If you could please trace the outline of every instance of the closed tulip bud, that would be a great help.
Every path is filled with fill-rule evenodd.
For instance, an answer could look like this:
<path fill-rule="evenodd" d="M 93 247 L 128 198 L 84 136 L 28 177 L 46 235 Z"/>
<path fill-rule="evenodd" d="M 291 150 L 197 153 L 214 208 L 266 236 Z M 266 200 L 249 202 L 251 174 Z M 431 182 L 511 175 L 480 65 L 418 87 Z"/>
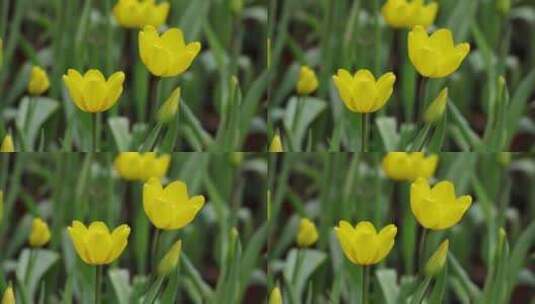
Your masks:
<path fill-rule="evenodd" d="M 269 300 L 269 304 L 283 304 L 282 295 L 279 287 L 274 287 L 276 288 L 273 288 L 270 294 Z"/>
<path fill-rule="evenodd" d="M 427 229 L 438 230 L 448 229 L 458 223 L 469 208 L 472 202 L 472 197 L 467 195 L 456 197 L 454 185 L 448 181 L 441 181 L 431 188 L 426 179 L 420 178 L 411 184 L 410 197 L 410 204 L 412 212 L 420 224 Z"/>
<path fill-rule="evenodd" d="M 244 158 L 244 152 L 232 152 L 230 155 L 230 161 L 233 166 L 238 167 L 242 162 Z"/>
<path fill-rule="evenodd" d="M 164 103 L 160 108 L 158 112 L 158 121 L 165 124 L 171 122 L 174 118 L 179 110 L 179 105 L 181 93 L 180 86 L 173 91 L 168 99 Z"/>
<path fill-rule="evenodd" d="M 104 222 L 97 221 L 92 223 L 87 227 L 82 223 L 78 221 L 73 221 L 72 225 L 68 228 L 68 232 L 78 256 L 87 264 L 92 265 L 100 265 L 109 264 L 115 261 L 122 253 L 126 247 L 128 242 L 128 237 L 131 230 L 129 226 L 125 224 L 119 226 L 111 233 Z"/>
<path fill-rule="evenodd" d="M 284 152 L 284 151 L 280 135 L 278 134 L 276 134 L 272 139 L 269 149 L 269 152 L 276 153 Z"/>
<path fill-rule="evenodd" d="M 144 182 L 152 178 L 162 179 L 166 174 L 170 164 L 171 156 L 167 154 L 158 156 L 156 153 L 150 152 L 145 153 L 133 152 L 121 152 L 116 158 L 114 162 L 114 168 L 122 178 L 132 181 L 142 181 Z"/>
<path fill-rule="evenodd" d="M 369 113 L 377 111 L 383 107 L 392 95 L 396 76 L 390 72 L 383 75 L 377 81 L 372 73 L 368 70 L 359 70 L 352 76 L 347 70 L 339 69 L 336 76 L 332 76 L 340 97 L 348 109 L 354 112 L 363 113 Z"/>
<path fill-rule="evenodd" d="M 310 220 L 306 218 L 302 218 L 299 225 L 299 228 L 297 236 L 297 243 L 299 247 L 309 247 L 313 245 L 318 239 L 318 232 L 314 223 Z"/>
<path fill-rule="evenodd" d="M 439 247 L 428 260 L 425 266 L 425 274 L 430 277 L 433 277 L 439 274 L 442 270 L 445 264 L 447 258 L 449 242 L 447 239 L 441 243 Z"/>
<path fill-rule="evenodd" d="M 414 152 L 410 153 L 404 152 L 389 152 L 384 158 L 382 162 L 383 171 L 390 178 L 397 181 L 414 181 L 419 178 L 423 178 L 428 179 L 433 176 L 436 170 L 438 162 L 438 156 L 433 154 L 427 157 L 421 152 Z"/>
<path fill-rule="evenodd" d="M 4 138 L 0 147 L 0 152 L 4 153 L 8 153 L 15 152 L 13 140 L 11 136 L 12 135 L 7 134 Z"/>
<path fill-rule="evenodd" d="M 390 252 L 394 245 L 394 240 L 397 233 L 397 227 L 392 224 L 386 226 L 378 233 L 372 223 L 367 221 L 360 222 L 354 227 L 346 221 L 340 221 L 335 230 L 338 240 L 346 257 L 353 263 L 358 265 L 365 266 L 376 264 L 382 261 Z"/>
<path fill-rule="evenodd" d="M 409 57 L 416 70 L 423 76 L 431 78 L 441 78 L 446 77 L 455 72 L 459 67 L 470 51 L 470 45 L 467 43 L 461 43 L 455 46 L 451 30 L 445 29 L 439 29 L 430 36 L 422 26 L 415 26 L 408 35 L 408 45 Z"/>
<path fill-rule="evenodd" d="M 4 292 L 2 299 L 2 304 L 15 304 L 15 297 L 13 289 L 11 283 L 9 283 L 8 286 Z"/>
<path fill-rule="evenodd" d="M 395 28 L 411 28 L 418 25 L 422 26 L 426 28 L 434 23 L 437 13 L 439 5 L 435 2 L 431 2 L 425 6 L 423 0 L 388 0 L 381 9 L 381 12 L 387 24 Z"/>
<path fill-rule="evenodd" d="M 158 275 L 162 276 L 166 276 L 170 273 L 177 267 L 179 260 L 181 252 L 182 245 L 181 240 L 177 240 L 165 255 L 160 262 L 157 269 Z"/>
<path fill-rule="evenodd" d="M 438 122 L 445 112 L 448 98 L 448 88 L 444 88 L 439 94 L 436 98 L 429 106 L 426 110 L 424 114 L 424 121 L 427 123 L 434 123 Z"/>
<path fill-rule="evenodd" d="M 123 91 L 123 85 L 125 78 L 124 72 L 117 72 L 112 75 L 106 80 L 102 73 L 98 70 L 93 69 L 86 72 L 83 76 L 77 71 L 73 69 L 69 69 L 67 74 L 63 76 L 63 80 L 69 92 L 71 99 L 80 110 L 93 113 L 106 111 L 116 104 Z"/>
<path fill-rule="evenodd" d="M 498 163 L 504 167 L 508 166 L 510 163 L 512 159 L 512 153 L 510 152 L 499 152 L 497 156 Z"/>
<path fill-rule="evenodd" d="M 146 26 L 139 34 L 139 49 L 141 60 L 150 72 L 154 75 L 160 77 L 173 77 L 184 73 L 190 66 L 201 50 L 201 46 L 200 42 L 193 42 L 186 45 L 184 39 L 182 31 L 177 28 L 172 28 L 168 30 L 160 36 L 154 26 Z"/>
<path fill-rule="evenodd" d="M 238 14 L 239 15 L 243 11 L 244 1 L 245 0 L 231 0 L 231 9 L 234 14 Z"/>
<path fill-rule="evenodd" d="M 126 28 L 142 28 L 148 25 L 158 28 L 165 23 L 169 13 L 170 5 L 168 2 L 163 2 L 157 5 L 154 0 L 119 0 L 119 2 L 114 6 L 113 11 L 115 18 L 120 25 Z"/>
<path fill-rule="evenodd" d="M 31 247 L 41 247 L 45 245 L 49 242 L 50 238 L 50 231 L 47 223 L 40 218 L 34 218 L 32 225 L 31 232 L 29 238 L 29 243 Z"/>
<path fill-rule="evenodd" d="M 299 79 L 297 84 L 297 88 L 296 88 L 299 95 L 308 95 L 312 93 L 317 89 L 318 85 L 318 81 L 317 77 L 315 73 L 312 69 L 307 66 L 302 66 L 300 69 Z"/>
<path fill-rule="evenodd" d="M 30 80 L 28 84 L 28 92 L 32 95 L 40 95 L 47 91 L 50 85 L 49 79 L 47 74 L 45 70 L 37 66 L 34 66 L 31 71 Z"/>
<path fill-rule="evenodd" d="M 509 12 L 511 8 L 511 0 L 497 0 L 496 5 L 498 12 L 504 15 L 507 15 Z"/>
<path fill-rule="evenodd" d="M 188 193 L 187 186 L 183 181 L 175 181 L 169 184 L 164 189 L 159 180 L 153 177 L 143 185 L 143 207 L 146 214 L 154 226 L 159 229 L 172 230 L 183 228 L 191 222 L 202 208 L 205 202 L 204 196 L 200 195 L 190 197 Z"/>

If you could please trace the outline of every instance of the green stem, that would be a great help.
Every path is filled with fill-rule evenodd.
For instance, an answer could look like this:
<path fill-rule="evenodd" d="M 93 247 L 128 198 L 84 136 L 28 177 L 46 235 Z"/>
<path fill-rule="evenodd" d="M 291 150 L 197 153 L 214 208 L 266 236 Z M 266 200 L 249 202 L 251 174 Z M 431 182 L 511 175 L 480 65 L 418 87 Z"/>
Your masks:
<path fill-rule="evenodd" d="M 100 115 L 102 114 L 97 112 L 93 114 L 93 118 L 92 131 L 93 135 L 92 144 L 92 151 L 95 152 L 99 152 L 99 143 L 100 139 L 99 135 L 100 131 Z"/>
<path fill-rule="evenodd" d="M 296 141 L 297 137 L 297 131 L 302 114 L 303 103 L 304 101 L 304 97 L 298 96 L 297 100 L 294 118 L 292 126 L 292 130 L 294 143 L 294 151 L 298 152 L 301 150 L 300 143 Z"/>
<path fill-rule="evenodd" d="M 160 229 L 156 228 L 156 229 L 154 232 L 152 247 L 151 252 L 152 264 L 152 268 L 153 274 L 156 270 L 157 264 L 158 263 L 157 258 L 157 249 L 160 236 Z"/>
<path fill-rule="evenodd" d="M 368 304 L 369 302 L 369 294 L 370 274 L 370 266 L 363 266 L 362 273 L 362 300 L 361 304 Z"/>
<path fill-rule="evenodd" d="M 297 283 L 297 275 L 300 269 L 302 262 L 302 258 L 301 249 L 297 249 L 295 265 L 292 277 L 292 283 L 295 284 Z"/>
<path fill-rule="evenodd" d="M 161 78 L 157 78 L 156 80 L 156 84 L 154 85 L 155 95 L 155 100 L 153 104 L 153 110 L 152 117 L 156 119 L 157 119 L 158 112 L 160 104 L 161 95 L 162 93 L 163 79 Z"/>
<path fill-rule="evenodd" d="M 419 100 L 418 105 L 419 109 L 419 113 L 418 113 L 420 118 L 423 118 L 424 114 L 426 101 L 425 102 L 426 97 L 427 85 L 427 78 L 423 77 L 422 78 L 419 85 L 419 89 L 418 96 Z"/>
<path fill-rule="evenodd" d="M 425 146 L 426 140 L 430 131 L 431 127 L 431 124 L 427 123 L 426 124 L 424 127 L 423 135 L 421 136 L 420 141 L 416 144 L 415 149 L 416 147 L 415 151 L 422 151 Z"/>
<path fill-rule="evenodd" d="M 30 248 L 29 259 L 25 273 L 24 279 L 24 283 L 27 285 L 29 283 L 29 279 L 31 274 L 31 270 L 32 270 L 35 258 L 34 259 L 34 254 L 35 252 L 33 248 Z"/>
<path fill-rule="evenodd" d="M 412 304 L 418 304 L 422 303 L 424 297 L 427 292 L 429 286 L 431 281 L 431 277 L 426 276 L 424 280 L 418 289 L 416 293 L 413 297 L 411 303 Z"/>
<path fill-rule="evenodd" d="M 420 268 L 420 272 L 424 273 L 423 272 L 423 265 L 425 265 L 425 242 L 427 233 L 427 229 L 425 228 L 424 227 L 420 236 L 419 245 L 419 249 L 418 256 L 419 262 L 418 264 Z"/>
<path fill-rule="evenodd" d="M 93 303 L 97 304 L 100 304 L 101 302 L 101 288 L 102 270 L 103 266 L 101 265 L 97 265 L 95 271 L 95 299 L 94 297 L 95 302 Z"/>
<path fill-rule="evenodd" d="M 368 113 L 363 113 L 361 124 L 362 124 L 362 129 L 361 127 L 362 132 L 361 141 L 362 139 L 361 151 L 364 152 L 368 152 L 368 144 L 370 133 L 370 114 Z"/>

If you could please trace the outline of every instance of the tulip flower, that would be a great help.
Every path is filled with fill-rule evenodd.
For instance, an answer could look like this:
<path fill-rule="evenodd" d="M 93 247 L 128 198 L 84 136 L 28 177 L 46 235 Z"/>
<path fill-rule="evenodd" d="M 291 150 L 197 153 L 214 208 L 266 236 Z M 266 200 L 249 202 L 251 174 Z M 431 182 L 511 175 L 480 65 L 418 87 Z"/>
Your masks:
<path fill-rule="evenodd" d="M 158 112 L 158 121 L 165 124 L 170 122 L 174 119 L 176 115 L 179 110 L 179 105 L 180 101 L 181 91 L 180 86 L 173 91 L 168 99 L 163 103 Z"/>
<path fill-rule="evenodd" d="M 412 29 L 408 36 L 408 44 L 409 58 L 416 69 L 422 76 L 432 78 L 438 78 L 447 77 L 458 69 L 470 50 L 470 45 L 467 43 L 461 43 L 455 46 L 451 30 L 445 29 L 439 29 L 429 37 L 423 26 L 417 26 Z"/>
<path fill-rule="evenodd" d="M 318 232 L 314 223 L 310 220 L 306 218 L 302 218 L 299 225 L 299 228 L 297 236 L 297 243 L 299 247 L 309 247 L 313 245 L 318 239 Z"/>
<path fill-rule="evenodd" d="M 439 121 L 442 117 L 446 109 L 447 102 L 448 98 L 448 89 L 446 88 L 441 91 L 437 97 L 429 106 L 426 110 L 424 114 L 424 121 L 429 124 L 435 123 Z"/>
<path fill-rule="evenodd" d="M 28 92 L 32 95 L 40 95 L 47 91 L 50 85 L 49 79 L 47 74 L 45 70 L 37 66 L 33 66 L 31 71 L 30 80 L 28 84 Z"/>
<path fill-rule="evenodd" d="M 8 153 L 15 152 L 14 145 L 11 135 L 7 134 L 4 138 L 1 145 L 0 146 L 0 152 L 4 153 Z"/>
<path fill-rule="evenodd" d="M 176 241 L 159 263 L 157 271 L 160 276 L 166 276 L 177 267 L 179 260 L 181 252 L 182 245 L 181 240 Z"/>
<path fill-rule="evenodd" d="M 1 304 L 15 304 L 15 296 L 11 283 L 9 283 L 3 294 L 2 300 Z"/>
<path fill-rule="evenodd" d="M 423 0 L 388 0 L 382 7 L 381 11 L 386 23 L 395 28 L 411 28 L 418 25 L 426 28 L 432 25 L 436 17 L 439 5 L 435 2 L 431 2 L 427 5 L 423 3 Z"/>
<path fill-rule="evenodd" d="M 272 139 L 269 149 L 269 152 L 276 153 L 284 152 L 284 151 L 281 139 L 279 134 L 276 134 Z"/>
<path fill-rule="evenodd" d="M 110 233 L 109 229 L 105 223 L 100 221 L 93 222 L 87 227 L 82 223 L 78 221 L 73 221 L 71 226 L 67 229 L 78 256 L 87 264 L 92 265 L 103 265 L 112 263 L 120 256 L 126 247 L 128 242 L 128 237 L 131 230 L 129 226 L 125 224 L 119 226 Z"/>
<path fill-rule="evenodd" d="M 346 69 L 339 69 L 337 73 L 333 78 L 339 94 L 346 107 L 353 112 L 364 113 L 369 113 L 374 112 L 382 108 L 391 96 L 393 92 L 393 86 L 397 76 L 390 72 L 385 74 L 376 80 L 373 74 L 368 70 L 359 70 L 352 76 Z"/>
<path fill-rule="evenodd" d="M 402 152 L 389 152 L 383 159 L 382 164 L 383 172 L 390 178 L 397 181 L 414 181 L 419 178 L 428 179 L 433 176 L 436 170 L 438 162 L 438 156 L 433 154 L 427 157 L 421 152 L 414 152 L 410 153 Z"/>
<path fill-rule="evenodd" d="M 79 109 L 85 112 L 97 113 L 105 111 L 111 108 L 117 102 L 123 91 L 123 85 L 126 75 L 122 72 L 117 72 L 112 75 L 106 80 L 102 73 L 98 70 L 93 69 L 86 72 L 83 76 L 77 71 L 73 69 L 69 69 L 67 74 L 63 76 L 63 80 L 69 92 L 71 99 Z"/>
<path fill-rule="evenodd" d="M 114 6 L 113 11 L 115 18 L 120 25 L 126 28 L 142 28 L 149 25 L 157 28 L 166 22 L 170 8 L 170 4 L 167 2 L 161 2 L 160 4 L 156 4 L 154 0 L 119 0 L 117 4 Z"/>
<path fill-rule="evenodd" d="M 159 229 L 172 230 L 183 228 L 191 222 L 202 208 L 206 199 L 201 195 L 190 197 L 188 193 L 187 186 L 183 181 L 175 181 L 169 184 L 164 189 L 159 180 L 153 177 L 148 180 L 144 185 L 143 190 L 143 207 L 152 224 Z"/>
<path fill-rule="evenodd" d="M 354 264 L 365 266 L 376 264 L 382 261 L 390 252 L 394 245 L 394 239 L 397 233 L 397 227 L 392 224 L 386 226 L 378 233 L 372 223 L 367 221 L 360 222 L 354 227 L 346 221 L 340 221 L 335 230 L 338 240 L 346 257 Z"/>
<path fill-rule="evenodd" d="M 269 297 L 269 304 L 281 304 L 283 303 L 282 296 L 279 286 L 272 289 L 272 290 Z"/>
<path fill-rule="evenodd" d="M 150 152 L 146 153 L 132 152 L 122 152 L 124 153 L 119 153 L 114 162 L 115 169 L 122 178 L 131 181 L 146 181 L 153 177 L 159 179 L 163 178 L 166 174 L 170 164 L 171 157 L 167 154 L 161 155 L 159 156 L 155 153 Z"/>
<path fill-rule="evenodd" d="M 29 238 L 29 242 L 30 246 L 35 247 L 41 247 L 45 245 L 49 242 L 51 236 L 49 228 L 46 222 L 39 218 L 34 218 L 32 225 L 31 232 Z"/>
<path fill-rule="evenodd" d="M 426 179 L 420 178 L 411 184 L 410 197 L 410 203 L 412 212 L 420 224 L 427 229 L 437 230 L 441 230 L 449 228 L 453 226 L 459 222 L 472 203 L 472 197 L 467 195 L 456 197 L 454 185 L 448 181 L 441 181 L 431 188 Z"/>
<path fill-rule="evenodd" d="M 301 66 L 300 70 L 299 79 L 296 88 L 299 95 L 308 95 L 312 93 L 317 89 L 318 85 L 318 81 L 317 77 L 315 73 L 312 69 L 307 66 Z"/>
<path fill-rule="evenodd" d="M 440 273 L 444 266 L 447 258 L 449 242 L 447 239 L 441 243 L 439 247 L 429 259 L 426 264 L 425 269 L 425 274 L 430 277 L 433 277 Z"/>
<path fill-rule="evenodd" d="M 154 26 L 145 26 L 139 34 L 139 50 L 142 61 L 152 74 L 159 77 L 172 77 L 184 73 L 190 66 L 201 50 L 201 46 L 200 42 L 193 42 L 186 45 L 184 39 L 182 31 L 177 28 L 172 28 L 168 30 L 160 36 Z"/>

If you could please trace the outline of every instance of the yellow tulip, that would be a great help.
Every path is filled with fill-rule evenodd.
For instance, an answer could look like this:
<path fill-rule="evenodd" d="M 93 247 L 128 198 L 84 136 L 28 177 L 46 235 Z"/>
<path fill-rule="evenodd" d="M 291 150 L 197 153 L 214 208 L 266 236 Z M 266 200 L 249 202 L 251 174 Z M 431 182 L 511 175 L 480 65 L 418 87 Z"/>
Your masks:
<path fill-rule="evenodd" d="M 459 222 L 472 203 L 472 197 L 467 195 L 456 197 L 454 186 L 450 181 L 441 181 L 431 188 L 425 179 L 420 178 L 411 184 L 410 197 L 410 203 L 412 212 L 420 224 L 427 229 L 438 230 L 448 229 Z"/>
<path fill-rule="evenodd" d="M 359 70 L 352 76 L 347 70 L 339 69 L 337 73 L 333 78 L 335 84 L 338 90 L 340 97 L 348 109 L 354 112 L 365 113 L 375 112 L 383 107 L 391 96 L 393 92 L 393 86 L 396 79 L 395 75 L 390 72 L 383 75 L 377 81 L 372 73 L 368 70 Z"/>
<path fill-rule="evenodd" d="M 381 11 L 386 23 L 395 28 L 411 28 L 418 25 L 422 26 L 426 28 L 433 24 L 436 17 L 439 5 L 435 2 L 432 2 L 426 5 L 423 2 L 423 0 L 388 0 L 383 6 Z"/>
<path fill-rule="evenodd" d="M 422 76 L 433 78 L 440 78 L 448 76 L 458 69 L 470 50 L 470 45 L 467 43 L 461 43 L 455 46 L 451 31 L 447 29 L 439 29 L 430 36 L 422 26 L 417 26 L 412 29 L 408 36 L 408 44 L 409 58 L 416 69 Z"/>
<path fill-rule="evenodd" d="M 30 80 L 28 84 L 28 92 L 32 95 L 40 95 L 47 91 L 50 85 L 49 79 L 47 74 L 45 70 L 37 66 L 33 66 L 31 71 Z"/>
<path fill-rule="evenodd" d="M 132 181 L 146 181 L 153 177 L 159 179 L 163 178 L 166 174 L 170 164 L 171 157 L 167 154 L 159 156 L 155 153 L 151 152 L 146 153 L 132 152 L 122 152 L 124 153 L 119 153 L 114 162 L 115 169 L 122 178 Z"/>
<path fill-rule="evenodd" d="M 360 222 L 354 227 L 346 221 L 340 221 L 338 226 L 335 229 L 337 237 L 345 255 L 352 263 L 364 266 L 376 264 L 383 260 L 390 252 L 394 245 L 394 240 L 397 233 L 397 227 L 392 224 L 385 226 L 378 234 L 373 224 L 367 221 Z"/>
<path fill-rule="evenodd" d="M 297 236 L 297 243 L 299 247 L 309 247 L 313 245 L 318 239 L 318 232 L 314 223 L 310 220 L 306 218 L 302 218 L 299 225 L 299 228 Z"/>
<path fill-rule="evenodd" d="M 181 240 L 177 240 L 165 255 L 162 259 L 158 265 L 157 271 L 160 276 L 166 276 L 174 270 L 178 264 L 181 252 L 182 245 Z"/>
<path fill-rule="evenodd" d="M 186 45 L 184 39 L 182 31 L 177 28 L 172 28 L 168 30 L 160 36 L 154 26 L 146 26 L 139 34 L 139 50 L 142 61 L 153 75 L 161 77 L 172 77 L 181 74 L 187 70 L 201 50 L 201 46 L 200 42 L 193 42 Z"/>
<path fill-rule="evenodd" d="M 307 66 L 301 66 L 300 71 L 299 78 L 296 89 L 299 95 L 308 95 L 312 93 L 317 89 L 318 85 L 318 80 L 314 70 L 313 70 Z"/>
<path fill-rule="evenodd" d="M 384 158 L 382 162 L 383 170 L 388 177 L 394 180 L 401 181 L 413 181 L 419 178 L 423 178 L 428 179 L 433 176 L 436 170 L 438 162 L 438 156 L 433 154 L 427 157 L 421 152 L 414 152 L 410 153 L 404 152 L 389 152 Z"/>
<path fill-rule="evenodd" d="M 12 135 L 7 134 L 4 138 L 0 147 L 0 152 L 4 153 L 8 153 L 15 152 L 13 140 L 11 136 Z"/>
<path fill-rule="evenodd" d="M 155 27 L 159 27 L 166 22 L 170 8 L 170 4 L 166 1 L 156 5 L 155 0 L 119 0 L 119 2 L 114 6 L 113 11 L 115 18 L 120 25 L 126 28 L 142 28 L 145 26 L 150 25 Z"/>
<path fill-rule="evenodd" d="M 269 149 L 269 152 L 276 153 L 284 152 L 284 151 L 281 139 L 279 134 L 276 134 L 272 139 Z"/>
<path fill-rule="evenodd" d="M 30 246 L 35 247 L 41 247 L 45 245 L 49 242 L 51 236 L 49 228 L 46 222 L 39 218 L 34 218 L 32 224 L 31 232 L 29 238 L 29 242 Z"/>
<path fill-rule="evenodd" d="M 283 304 L 282 295 L 279 287 L 274 287 L 276 288 L 273 288 L 270 294 L 269 300 L 269 304 Z"/>
<path fill-rule="evenodd" d="M 163 103 L 158 112 L 158 121 L 162 123 L 168 123 L 172 121 L 176 115 L 179 109 L 179 105 L 180 101 L 181 91 L 180 86 L 173 91 L 168 99 Z"/>
<path fill-rule="evenodd" d="M 126 247 L 128 242 L 128 237 L 131 231 L 129 226 L 125 224 L 121 225 L 114 229 L 111 234 L 107 226 L 104 222 L 98 221 L 91 223 L 88 228 L 82 223 L 78 221 L 74 221 L 68 229 L 69 234 L 78 255 L 86 264 L 93 265 L 98 265 L 109 264 L 115 261 L 122 253 Z"/>
<path fill-rule="evenodd" d="M 179 229 L 189 224 L 203 207 L 205 200 L 204 196 L 200 195 L 189 197 L 186 184 L 181 181 L 175 181 L 163 188 L 159 180 L 154 177 L 144 184 L 143 191 L 143 206 L 146 214 L 154 225 L 159 229 L 170 230 Z"/>
<path fill-rule="evenodd" d="M 71 98 L 75 105 L 83 111 L 92 113 L 105 111 L 111 108 L 117 102 L 123 91 L 123 85 L 126 75 L 122 72 L 117 72 L 112 75 L 106 80 L 102 73 L 98 70 L 93 69 L 86 72 L 83 76 L 77 71 L 73 69 L 69 69 L 67 74 L 63 76 L 63 80 L 69 92 Z"/>
<path fill-rule="evenodd" d="M 15 297 L 13 289 L 11 284 L 10 282 L 8 286 L 4 292 L 2 299 L 2 304 L 15 304 Z"/>
<path fill-rule="evenodd" d="M 425 272 L 427 276 L 433 277 L 440 273 L 444 266 L 447 258 L 449 242 L 447 239 L 441 243 L 439 247 L 428 260 L 425 266 Z"/>
<path fill-rule="evenodd" d="M 426 110 L 424 114 L 424 121 L 427 123 L 434 123 L 438 122 L 445 112 L 448 98 L 448 89 L 446 88 L 441 91 L 437 97 L 429 106 Z"/>

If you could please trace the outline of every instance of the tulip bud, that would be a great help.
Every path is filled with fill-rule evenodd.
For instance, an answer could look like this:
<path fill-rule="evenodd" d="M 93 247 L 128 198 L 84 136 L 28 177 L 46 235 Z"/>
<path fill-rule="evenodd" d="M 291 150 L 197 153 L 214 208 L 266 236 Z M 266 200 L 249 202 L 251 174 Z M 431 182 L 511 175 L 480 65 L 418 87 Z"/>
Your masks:
<path fill-rule="evenodd" d="M 427 123 L 434 123 L 438 122 L 441 117 L 443 116 L 444 112 L 446 109 L 446 105 L 448 97 L 448 89 L 446 88 L 441 91 L 437 97 L 430 105 L 427 109 L 424 114 L 424 121 Z"/>
<path fill-rule="evenodd" d="M 302 218 L 300 222 L 297 238 L 297 243 L 299 247 L 309 247 L 313 245 L 318 239 L 318 233 L 315 224 L 310 220 L 306 218 Z"/>
<path fill-rule="evenodd" d="M 511 161 L 512 157 L 512 153 L 510 152 L 500 152 L 498 155 L 498 163 L 503 166 L 505 167 L 508 166 Z"/>
<path fill-rule="evenodd" d="M 7 134 L 4 138 L 0 146 L 0 152 L 8 153 L 13 152 L 15 152 L 13 141 L 11 135 Z"/>
<path fill-rule="evenodd" d="M 235 14 L 239 15 L 243 11 L 243 7 L 244 1 L 242 0 L 232 0 L 231 3 L 231 11 Z"/>
<path fill-rule="evenodd" d="M 31 234 L 30 232 L 29 242 L 30 246 L 35 247 L 41 247 L 45 245 L 49 242 L 50 238 L 50 231 L 48 226 L 47 223 L 40 218 L 35 218 L 32 223 Z"/>
<path fill-rule="evenodd" d="M 428 277 L 433 277 L 440 273 L 443 268 L 446 261 L 448 250 L 449 242 L 447 239 L 441 243 L 439 247 L 428 260 L 425 266 L 425 272 Z"/>
<path fill-rule="evenodd" d="M 318 85 L 318 80 L 315 73 L 312 69 L 307 66 L 302 66 L 300 70 L 299 78 L 296 89 L 299 95 L 308 95 L 312 93 L 317 89 Z"/>
<path fill-rule="evenodd" d="M 242 162 L 244 158 L 244 153 L 242 152 L 232 152 L 230 156 L 230 161 L 233 166 L 238 167 Z"/>
<path fill-rule="evenodd" d="M 506 15 L 509 13 L 511 6 L 511 0 L 497 0 L 496 5 L 497 11 L 500 13 L 504 15 Z"/>
<path fill-rule="evenodd" d="M 177 113 L 179 109 L 179 105 L 180 101 L 181 91 L 180 86 L 173 91 L 168 99 L 164 103 L 160 108 L 158 112 L 158 121 L 165 124 L 171 122 Z"/>
<path fill-rule="evenodd" d="M 176 267 L 179 261 L 181 250 L 181 240 L 177 240 L 179 241 L 175 242 L 168 252 L 165 255 L 160 262 L 157 269 L 158 273 L 158 275 L 162 276 L 166 276 L 173 271 Z"/>
<path fill-rule="evenodd" d="M 269 152 L 279 153 L 280 152 L 284 152 L 281 139 L 279 134 L 276 134 L 273 138 L 270 145 L 269 150 Z"/>
<path fill-rule="evenodd" d="M 45 70 L 37 66 L 34 66 L 31 71 L 30 79 L 28 85 L 28 92 L 32 95 L 36 95 L 34 96 L 40 95 L 47 91 L 50 86 L 49 78 Z"/>
<path fill-rule="evenodd" d="M 15 304 L 15 297 L 13 289 L 11 285 L 11 283 L 10 282 L 7 288 L 4 292 L 2 299 L 2 304 Z"/>
<path fill-rule="evenodd" d="M 276 287 L 274 288 L 273 288 L 270 294 L 269 300 L 269 304 L 283 304 L 281 292 L 279 288 L 280 287 Z"/>

